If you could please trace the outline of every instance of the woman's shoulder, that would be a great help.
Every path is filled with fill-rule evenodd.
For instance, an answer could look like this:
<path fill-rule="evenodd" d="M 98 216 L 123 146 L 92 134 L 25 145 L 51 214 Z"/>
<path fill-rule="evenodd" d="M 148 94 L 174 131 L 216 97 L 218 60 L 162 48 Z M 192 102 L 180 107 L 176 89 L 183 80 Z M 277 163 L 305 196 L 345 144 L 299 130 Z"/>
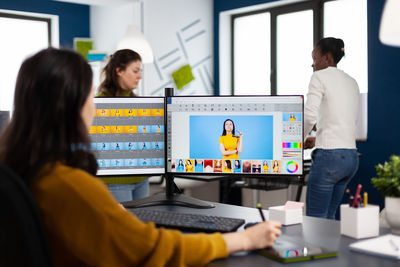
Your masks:
<path fill-rule="evenodd" d="M 351 76 L 342 70 L 335 67 L 328 67 L 328 68 L 314 72 L 312 80 L 317 80 L 325 84 L 336 84 L 338 80 L 345 82 L 348 84 L 350 84 L 355 87 L 357 84 L 356 80 Z"/>
<path fill-rule="evenodd" d="M 112 95 L 110 93 L 106 92 L 101 92 L 97 94 L 96 97 L 112 97 Z"/>
<path fill-rule="evenodd" d="M 47 166 L 48 170 L 44 169 L 44 174 L 41 179 L 41 183 L 46 184 L 50 186 L 57 186 L 61 184 L 64 186 L 72 188 L 90 186 L 99 182 L 96 178 L 84 170 L 68 166 L 64 164 L 60 163 L 56 163 L 53 167 Z"/>
<path fill-rule="evenodd" d="M 347 73 L 342 70 L 335 67 L 327 67 L 327 68 L 313 72 L 313 76 L 319 77 L 323 77 L 325 76 L 330 77 L 335 76 L 333 77 L 340 76 L 348 76 L 350 77 Z"/>
<path fill-rule="evenodd" d="M 76 200 L 75 202 L 95 202 L 92 196 L 103 196 L 96 202 L 108 197 L 104 196 L 109 194 L 104 183 L 90 174 L 83 170 L 65 165 L 66 164 L 58 163 L 53 166 L 46 166 L 45 172 L 43 174 L 34 185 L 33 187 L 36 197 L 42 201 L 62 201 L 62 199 L 68 199 L 72 198 Z"/>

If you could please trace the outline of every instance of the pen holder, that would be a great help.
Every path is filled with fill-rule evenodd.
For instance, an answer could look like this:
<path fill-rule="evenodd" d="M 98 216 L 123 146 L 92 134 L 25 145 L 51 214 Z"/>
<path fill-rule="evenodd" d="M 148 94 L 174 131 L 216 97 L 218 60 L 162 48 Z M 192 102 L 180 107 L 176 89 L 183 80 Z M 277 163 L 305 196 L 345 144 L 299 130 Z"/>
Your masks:
<path fill-rule="evenodd" d="M 342 204 L 340 207 L 341 218 L 340 222 L 341 230 L 341 234 L 358 239 L 363 238 L 378 236 L 379 234 L 379 206 L 375 205 L 368 205 L 365 207 L 354 208 L 349 206 L 348 204 Z"/>
<path fill-rule="evenodd" d="M 303 215 L 303 210 L 302 208 L 290 209 L 284 209 L 285 206 L 276 206 L 272 207 L 269 207 L 269 220 L 273 220 L 281 222 L 284 225 L 288 225 L 302 223 Z"/>

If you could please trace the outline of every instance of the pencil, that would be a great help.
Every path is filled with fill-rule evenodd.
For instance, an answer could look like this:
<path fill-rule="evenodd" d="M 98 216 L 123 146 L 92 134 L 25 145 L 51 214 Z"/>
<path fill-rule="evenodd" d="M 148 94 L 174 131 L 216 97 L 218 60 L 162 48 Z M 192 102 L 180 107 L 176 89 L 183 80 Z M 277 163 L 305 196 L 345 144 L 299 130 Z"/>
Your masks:
<path fill-rule="evenodd" d="M 262 219 L 262 221 L 265 221 L 265 218 L 263 213 L 262 208 L 260 203 L 257 204 L 257 208 L 259 211 L 260 215 Z"/>
<path fill-rule="evenodd" d="M 365 208 L 368 204 L 368 193 L 366 192 L 364 192 L 364 196 L 363 198 L 364 204 L 364 206 Z"/>

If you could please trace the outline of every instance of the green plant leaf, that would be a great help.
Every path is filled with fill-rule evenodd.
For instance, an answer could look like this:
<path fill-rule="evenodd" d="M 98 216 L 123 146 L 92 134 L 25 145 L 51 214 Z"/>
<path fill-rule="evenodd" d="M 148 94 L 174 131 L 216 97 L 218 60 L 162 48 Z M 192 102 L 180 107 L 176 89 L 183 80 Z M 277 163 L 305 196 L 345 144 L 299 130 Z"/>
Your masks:
<path fill-rule="evenodd" d="M 388 162 L 384 162 L 384 164 L 379 164 L 375 166 L 376 171 L 378 176 L 373 178 L 372 177 L 371 182 L 378 191 L 385 196 L 400 197 L 400 156 L 392 155 Z"/>

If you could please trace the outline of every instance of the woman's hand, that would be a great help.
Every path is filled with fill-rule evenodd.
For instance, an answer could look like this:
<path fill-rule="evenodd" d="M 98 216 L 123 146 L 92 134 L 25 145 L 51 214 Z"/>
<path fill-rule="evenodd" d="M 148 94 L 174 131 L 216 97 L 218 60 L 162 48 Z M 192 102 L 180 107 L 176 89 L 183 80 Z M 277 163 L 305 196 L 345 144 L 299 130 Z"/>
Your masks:
<path fill-rule="evenodd" d="M 276 241 L 277 237 L 281 235 L 281 223 L 274 221 L 265 221 L 267 222 L 262 222 L 254 226 L 248 228 L 243 232 L 239 232 L 223 234 L 227 247 L 229 253 L 233 253 L 239 251 L 244 251 L 260 249 L 272 246 L 275 241 Z"/>
<path fill-rule="evenodd" d="M 239 138 L 237 145 L 237 151 L 238 153 L 242 153 L 243 151 L 243 145 L 242 141 L 243 133 L 239 131 L 237 131 L 239 134 L 240 135 Z"/>
<path fill-rule="evenodd" d="M 307 137 L 304 143 L 304 149 L 309 149 L 314 147 L 315 146 L 315 142 L 316 138 L 314 137 Z"/>

